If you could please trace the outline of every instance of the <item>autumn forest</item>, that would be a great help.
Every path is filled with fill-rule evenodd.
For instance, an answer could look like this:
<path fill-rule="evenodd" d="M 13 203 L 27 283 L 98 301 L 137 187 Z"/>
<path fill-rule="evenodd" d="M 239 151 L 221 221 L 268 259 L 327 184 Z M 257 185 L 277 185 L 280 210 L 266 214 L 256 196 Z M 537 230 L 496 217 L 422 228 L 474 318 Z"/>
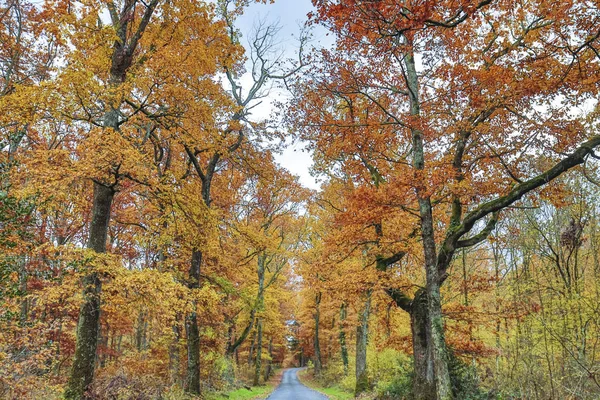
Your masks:
<path fill-rule="evenodd" d="M 304 385 L 331 399 L 479 400 L 488 399 L 600 399 L 600 0 L 314 0 L 293 37 L 285 38 L 281 27 L 262 18 L 249 31 L 239 22 L 251 7 L 275 7 L 265 0 L 0 0 L 0 399 L 134 400 L 251 399 L 288 399 L 276 395 L 283 371 L 293 368 Z M 301 145 L 312 158 L 311 173 L 320 189 L 309 188 L 281 162 L 283 151 L 292 144 Z"/>

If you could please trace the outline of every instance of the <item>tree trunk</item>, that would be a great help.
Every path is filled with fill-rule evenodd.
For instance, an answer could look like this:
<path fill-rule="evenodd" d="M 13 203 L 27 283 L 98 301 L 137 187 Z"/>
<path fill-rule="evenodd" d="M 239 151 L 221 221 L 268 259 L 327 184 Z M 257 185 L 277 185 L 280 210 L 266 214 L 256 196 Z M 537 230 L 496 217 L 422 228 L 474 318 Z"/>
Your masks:
<path fill-rule="evenodd" d="M 448 365 L 448 352 L 445 341 L 441 303 L 440 284 L 434 281 L 427 285 L 427 298 L 428 358 L 433 366 L 436 392 L 436 400 L 443 400 L 452 399 L 452 395 L 451 384 Z"/>
<path fill-rule="evenodd" d="M 186 392 L 198 395 L 200 392 L 200 343 L 199 330 L 197 320 L 197 304 L 194 304 L 194 310 L 186 319 L 187 351 L 188 355 L 187 360 L 187 371 L 185 388 Z M 199 288 L 200 274 L 200 270 L 202 259 L 202 252 L 196 250 L 193 251 L 189 274 L 190 280 L 188 285 L 191 290 Z"/>
<path fill-rule="evenodd" d="M 257 323 L 257 339 L 256 352 L 255 369 L 253 382 L 253 386 L 257 386 L 260 384 L 260 380 L 262 364 L 262 342 L 263 320 L 260 316 Z"/>
<path fill-rule="evenodd" d="M 444 338 L 440 288 L 444 278 L 440 275 L 440 267 L 437 261 L 436 247 L 431 200 L 427 192 L 427 188 L 419 185 L 420 180 L 419 176 L 425 168 L 424 145 L 423 132 L 417 127 L 411 127 L 413 146 L 413 166 L 415 170 L 415 183 L 421 221 L 421 235 L 424 254 L 426 274 L 426 314 L 424 315 L 426 323 L 426 336 L 427 368 L 426 375 L 417 377 L 414 382 L 424 381 L 435 389 L 431 396 L 426 398 L 432 400 L 445 400 L 452 399 L 451 385 L 448 367 L 446 346 Z M 420 112 L 418 76 L 413 52 L 410 48 L 404 58 L 406 69 L 406 82 L 409 90 L 410 114 L 418 118 Z M 426 372 L 415 367 L 415 374 Z M 415 385 L 415 395 L 420 396 L 417 389 Z M 416 314 L 421 317 L 421 312 Z"/>
<path fill-rule="evenodd" d="M 359 316 L 359 324 L 357 325 L 356 346 L 356 374 L 355 397 L 368 390 L 369 384 L 367 369 L 367 356 L 368 334 L 368 322 L 370 313 L 371 299 L 371 292 L 370 289 L 367 293 L 367 297 L 362 311 Z"/>
<path fill-rule="evenodd" d="M 256 313 L 256 308 L 251 310 L 248 323 L 238 338 L 232 337 L 232 339 L 228 342 L 226 350 L 226 356 L 232 356 L 235 352 L 236 354 L 239 347 L 247 338 L 249 334 L 254 326 L 255 317 Z M 257 304 L 262 301 L 263 292 L 259 291 L 257 300 Z"/>
<path fill-rule="evenodd" d="M 314 371 L 315 375 L 320 375 L 322 370 L 321 352 L 320 348 L 319 337 L 320 310 L 321 293 L 320 291 L 316 296 L 316 308 L 314 317 L 315 321 L 314 347 Z"/>
<path fill-rule="evenodd" d="M 273 355 L 273 338 L 271 337 L 269 341 L 268 351 L 269 355 L 269 358 L 267 364 L 265 368 L 264 378 L 265 382 L 269 379 L 272 373 Z"/>
<path fill-rule="evenodd" d="M 339 340 L 341 351 L 341 355 L 344 368 L 344 375 L 347 376 L 348 374 L 349 361 L 348 358 L 348 351 L 346 343 L 346 335 L 344 327 L 344 322 L 347 316 L 346 304 L 344 302 L 340 309 L 340 313 L 339 336 Z"/>
<path fill-rule="evenodd" d="M 254 354 L 254 349 L 256 341 L 256 329 L 252 334 L 252 340 L 251 345 L 249 349 L 248 358 L 248 366 L 251 366 L 252 364 Z"/>
<path fill-rule="evenodd" d="M 146 334 L 148 325 L 145 316 L 145 312 L 139 310 L 137 324 L 135 342 L 137 351 L 140 352 L 146 350 L 147 346 Z"/>
<path fill-rule="evenodd" d="M 436 366 L 442 365 L 447 367 L 448 359 L 448 351 L 443 340 L 441 347 L 438 342 L 437 348 L 432 340 L 430 309 L 426 290 L 420 289 L 416 294 L 412 304 L 410 315 L 411 319 L 411 327 L 413 343 L 413 356 L 415 375 L 413 383 L 414 400 L 436 400 L 452 398 L 450 379 L 448 371 L 448 391 L 446 397 L 440 397 L 440 392 L 439 372 L 436 373 Z"/>
<path fill-rule="evenodd" d="M 258 282 L 258 297 L 257 308 L 259 313 L 263 313 L 264 303 L 264 284 L 266 261 L 266 253 L 261 253 L 258 258 L 257 268 Z M 255 370 L 253 384 L 256 387 L 260 382 L 260 375 L 262 364 L 262 340 L 263 320 L 262 315 L 259 315 L 257 323 L 257 340 L 256 353 Z"/>
<path fill-rule="evenodd" d="M 179 373 L 180 367 L 180 358 L 179 341 L 181 336 L 180 327 L 176 324 L 172 326 L 174 337 L 169 347 L 169 362 L 170 380 L 171 384 L 176 384 L 180 379 Z M 181 315 L 177 315 L 177 321 L 181 320 Z"/>
<path fill-rule="evenodd" d="M 110 328 L 108 324 L 106 324 L 104 328 L 100 325 L 99 338 L 99 343 L 100 347 L 106 349 L 108 348 L 108 344 L 110 332 Z M 102 354 L 98 355 L 98 362 L 100 367 L 103 368 L 106 366 L 106 359 L 107 357 L 105 352 L 104 354 Z"/>
<path fill-rule="evenodd" d="M 414 375 L 413 390 L 415 400 L 424 400 L 435 399 L 435 388 L 433 385 L 433 368 L 428 359 L 427 324 L 427 301 L 425 291 L 421 289 L 416 293 L 413 301 L 410 315 L 413 346 L 413 357 L 415 376 Z"/>
<path fill-rule="evenodd" d="M 77 331 L 77 339 L 74 360 L 70 377 L 65 395 L 66 399 L 78 400 L 88 398 L 86 392 L 93 379 L 98 341 L 100 314 L 100 304 L 101 282 L 96 272 L 92 272 L 83 277 L 83 302 L 80 309 Z M 98 253 L 104 253 L 106 249 L 106 243 L 112 203 L 114 195 L 113 189 L 98 183 L 94 183 L 94 199 L 92 211 L 92 218 L 87 247 Z"/>

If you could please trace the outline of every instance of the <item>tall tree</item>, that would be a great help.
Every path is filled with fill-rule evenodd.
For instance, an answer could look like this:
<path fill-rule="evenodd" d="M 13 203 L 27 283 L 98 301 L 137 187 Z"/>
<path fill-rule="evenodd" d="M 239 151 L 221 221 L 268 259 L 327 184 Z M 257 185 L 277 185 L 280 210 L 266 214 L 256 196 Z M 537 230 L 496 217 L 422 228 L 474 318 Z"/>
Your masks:
<path fill-rule="evenodd" d="M 77 343 L 72 371 L 66 396 L 75 399 L 84 398 L 93 379 L 98 345 L 102 280 L 97 268 L 104 258 L 98 255 L 106 252 L 108 235 L 115 195 L 126 186 L 137 185 L 150 187 L 157 184 L 156 170 L 148 156 L 156 151 L 157 124 L 176 117 L 179 111 L 168 105 L 174 104 L 172 88 L 173 78 L 162 80 L 161 76 L 179 60 L 186 46 L 210 50 L 203 53 L 206 67 L 212 71 L 197 71 L 199 76 L 208 81 L 207 73 L 212 76 L 217 71 L 213 59 L 227 57 L 226 41 L 218 42 L 222 47 L 209 44 L 190 34 L 202 31 L 207 37 L 226 36 L 222 25 L 214 21 L 210 6 L 200 2 L 181 1 L 174 2 L 149 1 L 83 2 L 75 4 L 68 2 L 47 2 L 42 12 L 55 25 L 66 63 L 58 72 L 55 80 L 45 88 L 50 102 L 42 104 L 55 120 L 63 121 L 75 132 L 72 150 L 80 153 L 74 160 L 69 159 L 63 149 L 56 148 L 39 154 L 44 163 L 39 175 L 41 181 L 49 170 L 59 179 L 68 171 L 76 178 L 90 179 L 93 184 L 93 200 L 86 247 L 94 254 L 83 279 L 84 293 L 77 331 Z M 195 38 L 195 42 L 177 42 L 174 38 L 179 35 Z M 181 20 L 172 16 L 183 12 L 191 18 Z M 66 169 L 59 172 L 56 162 L 62 163 Z"/>
<path fill-rule="evenodd" d="M 205 131 L 205 125 L 194 126 L 186 131 L 191 135 L 183 141 L 186 152 L 197 176 L 201 182 L 201 200 L 210 209 L 212 201 L 211 192 L 214 176 L 219 165 L 238 151 L 243 143 L 262 130 L 251 131 L 257 127 L 249 118 L 252 109 L 257 101 L 267 95 L 273 81 L 284 80 L 292 76 L 304 66 L 302 47 L 307 38 L 302 35 L 299 56 L 299 64 L 282 73 L 274 40 L 278 27 L 261 24 L 257 27 L 251 40 L 250 55 L 252 64 L 250 68 L 252 82 L 249 88 L 243 88 L 239 81 L 244 69 L 240 62 L 222 65 L 231 89 L 231 95 L 234 107 L 225 117 L 225 121 L 214 121 L 218 125 L 210 128 L 215 134 L 197 142 L 197 133 Z M 187 317 L 186 330 L 188 334 L 188 362 L 187 383 L 188 391 L 192 393 L 200 393 L 199 373 L 199 336 L 197 316 L 193 313 Z M 235 25 L 235 20 L 243 11 L 244 7 L 248 5 L 249 1 L 236 2 L 229 0 L 218 1 L 218 11 L 225 22 L 230 44 L 238 47 L 240 34 Z M 189 287 L 196 290 L 200 284 L 200 274 L 203 257 L 203 249 L 199 246 L 193 249 L 189 272 Z"/>
<path fill-rule="evenodd" d="M 588 111 L 579 119 L 567 114 L 577 106 L 577 101 L 559 101 L 567 93 L 569 98 L 592 98 L 597 95 L 597 50 L 600 33 L 594 23 L 597 19 L 597 6 L 562 3 L 548 14 L 545 1 L 516 5 L 506 2 L 439 2 L 419 1 L 408 4 L 386 1 L 371 3 L 344 1 L 317 1 L 316 19 L 336 34 L 336 49 L 321 52 L 321 65 L 297 86 L 297 100 L 289 119 L 315 147 L 317 159 L 325 169 L 340 165 L 339 171 L 357 182 L 366 174 L 376 171 L 387 183 L 377 190 L 372 190 L 373 210 L 384 205 L 406 215 L 407 231 L 419 233 L 426 286 L 412 295 L 395 286 L 387 289 L 398 305 L 412 315 L 415 372 L 414 395 L 424 399 L 448 399 L 453 397 L 441 304 L 441 290 L 456 250 L 483 242 L 494 228 L 500 212 L 568 170 L 584 163 L 600 140 L 592 129 L 596 114 Z M 398 246 L 375 263 L 383 272 L 391 268 L 406 254 Z M 552 156 L 532 167 L 530 159 L 543 151 Z M 371 168 L 365 172 L 361 160 L 367 160 Z"/>

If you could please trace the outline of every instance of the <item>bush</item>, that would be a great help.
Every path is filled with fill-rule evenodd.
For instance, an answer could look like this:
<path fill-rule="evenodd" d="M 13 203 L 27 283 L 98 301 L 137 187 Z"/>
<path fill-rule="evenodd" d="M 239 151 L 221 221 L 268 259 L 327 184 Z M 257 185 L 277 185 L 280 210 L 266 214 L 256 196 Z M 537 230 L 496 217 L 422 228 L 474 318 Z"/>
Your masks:
<path fill-rule="evenodd" d="M 406 399 L 410 398 L 412 387 L 412 374 L 413 368 L 411 358 L 404 353 L 393 349 L 385 349 L 378 353 L 371 351 L 372 356 L 369 361 L 370 365 L 370 375 L 371 379 L 375 384 L 375 391 L 379 399 Z"/>
<path fill-rule="evenodd" d="M 341 380 L 339 384 L 340 388 L 348 392 L 349 392 L 353 393 L 356 385 L 356 379 L 355 375 L 354 370 L 349 371 L 349 372 L 347 376 L 346 376 Z"/>
<path fill-rule="evenodd" d="M 345 378 L 343 362 L 342 362 L 341 358 L 337 358 L 330 360 L 326 368 L 322 372 L 320 379 L 325 387 L 328 387 L 337 384 Z"/>
<path fill-rule="evenodd" d="M 479 378 L 475 367 L 466 363 L 457 357 L 455 355 L 450 349 L 449 354 L 448 364 L 453 393 L 455 398 L 465 400 L 485 400 L 490 398 L 490 395 L 479 387 Z"/>
<path fill-rule="evenodd" d="M 157 383 L 150 377 L 143 377 L 129 376 L 122 373 L 108 377 L 97 378 L 90 392 L 89 396 L 91 399 L 106 400 L 153 400 L 161 397 L 166 388 Z"/>

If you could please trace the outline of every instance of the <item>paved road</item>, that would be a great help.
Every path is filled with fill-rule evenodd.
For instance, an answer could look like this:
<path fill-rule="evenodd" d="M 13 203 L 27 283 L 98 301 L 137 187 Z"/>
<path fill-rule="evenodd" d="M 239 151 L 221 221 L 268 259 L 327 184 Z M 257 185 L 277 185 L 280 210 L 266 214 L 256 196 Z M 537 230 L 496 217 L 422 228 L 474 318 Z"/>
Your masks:
<path fill-rule="evenodd" d="M 300 383 L 297 376 L 297 372 L 301 370 L 300 368 L 295 368 L 284 371 L 282 381 L 276 389 L 266 400 L 327 400 L 327 397 L 307 387 Z"/>

